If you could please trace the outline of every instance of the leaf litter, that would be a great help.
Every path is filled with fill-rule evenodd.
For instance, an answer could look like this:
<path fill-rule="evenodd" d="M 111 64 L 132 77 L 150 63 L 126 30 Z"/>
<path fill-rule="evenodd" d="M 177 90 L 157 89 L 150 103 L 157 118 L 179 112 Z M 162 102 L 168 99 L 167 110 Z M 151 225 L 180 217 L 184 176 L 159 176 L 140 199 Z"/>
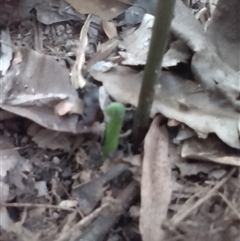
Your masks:
<path fill-rule="evenodd" d="M 0 161 L 1 169 L 0 184 L 1 188 L 0 203 L 0 240 L 42 240 L 46 241 L 106 240 L 235 240 L 239 237 L 240 200 L 239 175 L 240 154 L 239 129 L 239 52 L 234 50 L 239 49 L 237 7 L 233 8 L 237 1 L 227 5 L 225 1 L 183 1 L 177 0 L 167 49 L 161 66 L 163 70 L 155 89 L 155 97 L 151 113 L 152 122 L 144 142 L 143 149 L 132 150 L 131 133 L 134 111 L 138 101 L 144 66 L 146 62 L 153 20 L 154 1 L 109 1 L 105 2 L 92 0 L 78 2 L 73 0 L 44 3 L 38 0 L 21 0 L 18 4 L 8 3 L 1 10 L 4 16 L 1 20 L 1 38 L 0 119 Z M 108 160 L 102 160 L 101 149 L 104 129 L 103 108 L 113 101 L 119 101 L 127 107 L 118 149 Z M 11 7 L 16 18 L 8 18 Z M 34 8 L 36 14 L 29 12 Z"/>

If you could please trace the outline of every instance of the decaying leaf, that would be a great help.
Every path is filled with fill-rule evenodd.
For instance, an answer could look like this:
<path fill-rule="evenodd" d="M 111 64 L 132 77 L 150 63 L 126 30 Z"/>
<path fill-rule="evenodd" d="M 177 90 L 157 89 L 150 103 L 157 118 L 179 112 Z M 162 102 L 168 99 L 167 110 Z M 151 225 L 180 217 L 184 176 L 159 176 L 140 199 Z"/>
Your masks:
<path fill-rule="evenodd" d="M 69 4 L 63 0 L 58 0 L 57 4 L 53 4 L 53 2 L 51 1 L 45 1 L 33 0 L 39 2 L 35 4 L 36 13 L 38 21 L 46 25 L 50 25 L 56 23 L 73 20 L 78 21 L 79 21 L 79 19 L 83 21 L 85 20 L 85 16 L 80 14 L 72 8 L 68 6 L 70 5 Z"/>
<path fill-rule="evenodd" d="M 199 175 L 197 174 L 203 173 L 209 175 L 214 170 L 219 169 L 220 165 L 218 165 L 210 163 L 199 162 L 189 163 L 185 161 L 185 162 L 178 163 L 174 164 L 178 167 L 182 177 L 190 176 L 195 175 Z"/>
<path fill-rule="evenodd" d="M 4 77 L 1 78 L 0 86 L 1 90 L 0 95 L 0 107 L 3 109 L 13 113 L 30 119 L 47 128 L 60 131 L 76 132 L 77 115 L 70 115 L 62 117 L 58 116 L 54 113 L 54 107 L 60 102 L 68 98 L 78 98 L 78 95 L 76 91 L 71 85 L 68 71 L 50 56 L 44 55 L 26 48 L 21 48 L 17 51 L 16 58 L 20 55 L 22 56 L 22 61 L 14 61 Z"/>
<path fill-rule="evenodd" d="M 188 48 L 182 41 L 178 40 L 172 43 L 171 44 L 169 50 L 166 52 L 163 58 L 162 65 L 162 67 L 166 67 L 164 68 L 175 66 L 180 63 L 187 63 L 190 57 L 190 52 Z"/>
<path fill-rule="evenodd" d="M 77 98 L 72 99 L 64 100 L 59 103 L 55 106 L 55 113 L 61 116 L 68 114 L 68 113 L 71 114 L 73 113 L 81 115 L 83 114 L 83 101 L 81 99 Z"/>
<path fill-rule="evenodd" d="M 207 33 L 214 46 L 216 46 L 218 54 L 222 61 L 230 66 L 236 71 L 240 70 L 240 43 L 239 20 L 239 8 L 240 8 L 238 0 L 226 1 L 222 0 L 218 0 L 217 6 L 214 12 L 207 29 Z M 213 2 L 210 6 L 213 6 Z"/>
<path fill-rule="evenodd" d="M 147 60 L 147 56 L 152 32 L 152 28 L 154 20 L 154 16 L 145 13 L 142 23 L 138 29 L 134 28 L 130 29 L 125 32 L 123 36 L 123 40 L 119 44 L 119 48 L 122 49 L 119 53 L 124 59 L 121 64 L 128 65 L 145 65 Z M 162 67 L 167 67 L 176 66 L 179 62 L 187 63 L 187 62 L 191 55 L 189 49 L 186 44 L 179 40 L 173 42 L 163 58 Z"/>
<path fill-rule="evenodd" d="M 229 105 L 227 101 L 222 100 L 220 96 L 207 93 L 200 89 L 198 85 L 191 81 L 187 81 L 169 73 L 164 72 L 159 80 L 155 89 L 155 99 L 151 111 L 151 117 L 155 116 L 156 113 L 160 113 L 169 118 L 174 119 L 185 124 L 196 131 L 200 134 L 216 133 L 221 140 L 230 146 L 235 148 L 240 149 L 239 134 L 239 114 Z M 115 99 L 120 102 L 137 106 L 142 78 L 142 73 L 127 67 L 121 66 L 117 66 L 104 73 L 96 71 L 90 71 L 93 77 L 97 80 L 101 81 L 109 94 Z"/>
<path fill-rule="evenodd" d="M 0 222 L 0 226 L 1 230 L 10 231 L 12 231 L 12 228 L 14 224 L 13 220 L 11 219 L 6 208 L 7 207 L 0 207 L 0 215 L 1 217 Z"/>
<path fill-rule="evenodd" d="M 124 59 L 121 64 L 130 65 L 144 65 L 146 64 L 147 56 L 148 51 L 150 42 L 151 35 L 154 18 L 152 15 L 146 14 L 145 15 L 142 22 L 140 26 L 136 31 L 135 28 L 129 30 L 124 34 L 123 39 L 119 44 L 119 48 L 124 50 L 126 51 L 119 51 L 119 53 Z"/>
<path fill-rule="evenodd" d="M 107 21 L 112 19 L 119 15 L 121 13 L 127 8 L 130 6 L 131 2 L 132 1 L 126 0 L 123 1 L 119 0 L 70 0 L 65 0 L 78 11 L 83 14 L 91 14 L 96 15 L 100 17 L 100 19 L 103 19 Z"/>
<path fill-rule="evenodd" d="M 202 87 L 213 92 L 219 92 L 231 103 L 234 108 L 238 110 L 240 109 L 239 92 L 239 77 L 237 72 L 235 71 L 220 59 L 217 53 L 216 48 L 209 40 L 204 32 L 204 29 L 185 5 L 180 1 L 176 1 L 174 16 L 172 21 L 171 28 L 172 33 L 184 42 L 194 53 L 191 64 L 192 72 L 194 76 L 195 80 L 201 83 Z"/>
<path fill-rule="evenodd" d="M 2 30 L 1 33 L 1 41 L 0 45 L 1 49 L 0 60 L 0 75 L 4 76 L 10 65 L 10 63 L 12 59 L 12 51 L 13 53 L 12 46 L 11 38 L 10 35 L 8 27 L 6 30 Z"/>
<path fill-rule="evenodd" d="M 183 158 L 202 160 L 210 161 L 222 164 L 238 166 L 240 166 L 240 156 L 239 151 L 229 147 L 216 138 L 212 137 L 208 137 L 207 139 L 203 140 L 196 138 L 192 138 L 188 140 L 185 141 L 182 150 L 181 154 Z"/>
<path fill-rule="evenodd" d="M 110 39 L 114 38 L 118 36 L 116 27 L 115 27 L 114 23 L 107 21 L 103 20 L 102 23 L 103 28 L 105 32 L 109 39 Z"/>
<path fill-rule="evenodd" d="M 68 151 L 70 150 L 70 147 L 72 143 L 72 139 L 65 133 L 63 133 L 46 129 L 41 129 L 32 139 L 39 147 L 54 150 L 58 149 Z"/>
<path fill-rule="evenodd" d="M 79 39 L 79 44 L 77 52 L 77 58 L 72 69 L 71 74 L 71 79 L 72 83 L 76 89 L 80 87 L 81 88 L 85 87 L 86 81 L 82 74 L 82 69 L 85 62 L 85 50 L 87 46 L 88 42 L 88 38 L 87 33 L 88 35 L 88 30 L 91 20 L 91 16 L 90 14 L 86 20 L 86 21 L 81 30 L 80 36 Z"/>
<path fill-rule="evenodd" d="M 140 230 L 142 237 L 142 241 L 165 241 L 164 237 L 165 235 L 162 226 L 163 223 L 167 217 L 168 207 L 171 200 L 172 187 L 171 172 L 171 164 L 168 158 L 168 136 L 167 131 L 165 127 L 159 127 L 160 116 L 155 117 L 147 134 L 144 143 L 144 154 L 142 170 L 141 191 L 141 198 L 140 221 Z"/>

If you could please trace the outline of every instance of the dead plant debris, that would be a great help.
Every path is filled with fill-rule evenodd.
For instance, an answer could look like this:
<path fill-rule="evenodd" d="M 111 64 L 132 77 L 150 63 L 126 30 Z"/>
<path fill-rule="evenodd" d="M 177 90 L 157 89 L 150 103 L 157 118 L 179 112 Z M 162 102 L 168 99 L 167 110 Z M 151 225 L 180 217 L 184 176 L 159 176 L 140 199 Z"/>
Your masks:
<path fill-rule="evenodd" d="M 240 167 L 239 74 L 240 39 L 239 34 L 239 0 L 226 1 L 222 0 L 177 0 L 167 50 L 163 59 L 162 72 L 155 89 L 155 97 L 151 112 L 149 130 L 142 145 L 137 149 L 133 147 L 131 136 L 134 112 L 137 104 L 153 26 L 156 0 L 116 0 L 112 1 L 76 0 L 43 1 L 39 0 L 0 0 L 0 194 L 0 241 L 76 241 L 80 240 L 103 241 L 201 241 L 239 241 L 240 233 Z M 105 160 L 102 155 L 103 135 L 105 128 L 103 108 L 115 101 L 123 103 L 126 108 L 118 149 Z"/>

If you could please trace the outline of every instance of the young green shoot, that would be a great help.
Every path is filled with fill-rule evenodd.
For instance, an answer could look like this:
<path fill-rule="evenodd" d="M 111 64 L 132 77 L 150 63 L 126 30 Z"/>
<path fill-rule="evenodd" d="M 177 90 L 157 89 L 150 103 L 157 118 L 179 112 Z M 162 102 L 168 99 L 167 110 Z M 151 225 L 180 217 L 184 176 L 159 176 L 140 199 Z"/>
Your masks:
<path fill-rule="evenodd" d="M 104 135 L 103 152 L 103 157 L 106 158 L 111 152 L 116 150 L 118 146 L 120 133 L 122 126 L 125 112 L 125 108 L 123 104 L 117 102 L 113 102 L 106 107 L 104 111 L 104 115 L 105 121 L 106 126 Z"/>

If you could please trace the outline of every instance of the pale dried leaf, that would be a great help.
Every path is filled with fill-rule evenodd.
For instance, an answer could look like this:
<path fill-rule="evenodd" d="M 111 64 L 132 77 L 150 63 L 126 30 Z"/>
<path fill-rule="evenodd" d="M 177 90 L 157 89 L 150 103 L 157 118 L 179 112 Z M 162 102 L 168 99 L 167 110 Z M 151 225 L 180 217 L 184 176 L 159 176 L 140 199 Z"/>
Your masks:
<path fill-rule="evenodd" d="M 2 30 L 1 33 L 1 41 L 0 45 L 1 49 L 0 60 L 0 71 L 1 75 L 5 75 L 11 63 L 13 50 L 12 49 L 12 44 L 10 35 L 8 27 L 6 30 Z"/>
<path fill-rule="evenodd" d="M 229 19 L 234 21 L 229 25 L 223 16 L 219 17 L 220 22 L 224 25 L 225 31 L 221 31 L 219 38 L 221 35 L 224 44 L 231 48 L 231 54 L 230 55 L 222 53 L 226 58 L 227 63 L 224 63 L 224 57 L 219 57 L 217 49 L 218 42 L 215 42 L 216 47 L 210 42 L 205 33 L 202 25 L 197 21 L 195 17 L 181 1 L 176 1 L 175 8 L 174 17 L 172 21 L 171 28 L 172 33 L 178 38 L 182 40 L 194 53 L 192 60 L 191 67 L 194 78 L 207 90 L 211 89 L 212 92 L 219 92 L 223 95 L 225 99 L 229 101 L 235 109 L 240 110 L 239 89 L 239 80 L 237 72 L 232 69 L 229 65 L 234 66 L 235 70 L 239 68 L 239 50 L 240 52 L 238 31 L 234 30 L 239 26 L 238 17 L 232 17 L 238 15 L 238 8 L 234 7 L 239 1 L 235 0 L 228 5 L 225 1 L 221 1 L 221 3 L 226 4 L 229 14 L 227 14 Z M 236 41 L 226 41 L 225 37 L 230 35 Z M 222 28 L 221 23 L 216 29 L 217 31 Z M 225 33 L 228 29 L 230 31 Z M 233 36 L 232 33 L 232 28 L 233 30 Z M 231 42 L 231 45 L 228 44 Z"/>
<path fill-rule="evenodd" d="M 147 134 L 144 143 L 144 154 L 142 171 L 141 190 L 141 198 L 140 221 L 140 230 L 143 241 L 163 241 L 165 235 L 162 226 L 167 217 L 168 207 L 171 200 L 172 187 L 171 172 L 171 164 L 168 159 L 168 136 L 167 131 L 165 127 L 159 127 L 160 116 L 155 117 Z"/>
<path fill-rule="evenodd" d="M 75 115 L 70 115 L 62 117 L 59 116 L 54 113 L 54 106 L 61 101 L 67 98 L 78 98 L 78 94 L 71 84 L 70 82 L 69 73 L 67 69 L 59 64 L 55 59 L 51 57 L 26 48 L 19 48 L 15 54 L 15 58 L 20 58 L 17 56 L 21 55 L 22 61 L 14 61 L 4 77 L 1 78 L 0 85 L 1 92 L 0 93 L 0 98 L 1 108 L 7 111 L 32 120 L 40 125 L 50 129 L 58 130 L 59 131 L 76 132 L 76 125 L 78 117 Z"/>
<path fill-rule="evenodd" d="M 115 27 L 114 23 L 109 21 L 103 20 L 102 23 L 103 29 L 105 33 L 108 37 L 110 39 L 114 38 L 118 36 L 116 27 Z"/>
<path fill-rule="evenodd" d="M 192 138 L 188 140 L 185 141 L 182 150 L 181 154 L 183 158 L 202 160 L 210 161 L 222 164 L 238 166 L 240 166 L 240 156 L 239 151 L 238 151 L 227 146 L 219 140 L 216 138 L 212 137 L 208 137 L 206 140 L 202 140 L 197 138 Z"/>
<path fill-rule="evenodd" d="M 0 229 L 2 229 L 6 231 L 12 231 L 12 228 L 14 224 L 8 213 L 7 209 L 4 207 L 0 207 Z"/>
<path fill-rule="evenodd" d="M 240 20 L 239 16 L 240 14 L 240 9 L 239 0 L 234 0 L 230 1 L 218 0 L 217 6 L 215 10 L 208 26 L 207 31 L 208 36 L 214 45 L 216 46 L 218 55 L 224 63 L 228 64 L 232 68 L 236 71 L 240 71 L 240 28 L 239 30 Z"/>
<path fill-rule="evenodd" d="M 0 179 L 2 180 L 6 177 L 7 171 L 8 173 L 11 169 L 15 168 L 18 162 L 18 159 L 21 158 L 19 155 L 18 151 L 15 149 L 14 150 L 14 146 L 6 137 L 2 136 L 1 138 L 0 136 L 0 157 L 1 155 L 0 162 Z"/>
<path fill-rule="evenodd" d="M 109 95 L 103 86 L 102 85 L 99 89 L 99 104 L 102 111 L 104 111 L 105 107 L 109 104 L 110 104 L 111 101 L 110 100 Z"/>
<path fill-rule="evenodd" d="M 191 129 L 186 126 L 183 127 L 178 130 L 178 134 L 177 135 L 173 140 L 173 141 L 175 144 L 179 144 L 182 141 L 190 138 L 197 135 L 196 134 L 194 131 L 194 130 Z"/>
<path fill-rule="evenodd" d="M 83 110 L 84 106 L 82 105 L 84 105 L 82 100 L 78 98 L 73 98 L 75 99 L 70 99 L 64 100 L 59 103 L 55 106 L 55 113 L 61 116 L 68 114 L 68 113 L 73 114 L 73 113 L 81 115 L 83 114 Z"/>
<path fill-rule="evenodd" d="M 21 156 L 19 154 L 17 150 L 11 142 L 11 141 L 6 138 L 7 137 L 2 136 L 0 139 L 0 188 L 1 192 L 0 193 L 0 198 L 2 202 L 12 200 L 15 196 L 16 192 L 20 192 L 24 190 L 25 190 L 25 186 L 22 181 L 22 175 L 24 171 L 26 173 L 30 171 L 31 167 L 29 163 Z M 9 192 L 11 183 L 14 183 L 15 189 L 14 187 L 14 191 L 10 192 Z M 3 182 L 8 175 L 7 181 L 8 179 L 7 183 Z"/>
<path fill-rule="evenodd" d="M 51 25 L 57 23 L 66 22 L 71 20 L 78 21 L 83 21 L 85 20 L 85 16 L 80 14 L 71 7 L 69 7 L 69 4 L 63 0 L 58 0 L 57 4 L 53 4 L 53 2 L 52 1 L 48 1 L 30 0 L 32 1 L 27 0 L 28 2 L 32 2 L 36 1 L 38 2 L 34 8 L 36 9 L 37 19 L 40 22 L 46 25 Z M 24 8 L 26 4 L 24 1 Z"/>
<path fill-rule="evenodd" d="M 189 58 L 191 57 L 191 54 L 188 47 L 182 42 L 182 41 L 178 40 L 172 43 L 171 42 L 170 48 L 165 54 L 163 58 L 162 65 L 164 68 L 175 66 L 180 63 L 187 63 Z"/>
<path fill-rule="evenodd" d="M 60 207 L 65 208 L 73 208 L 77 206 L 77 201 L 75 200 L 64 200 L 60 202 L 59 205 Z"/>
<path fill-rule="evenodd" d="M 71 79 L 72 83 L 76 89 L 80 87 L 81 88 L 85 87 L 86 81 L 82 74 L 82 69 L 85 62 L 85 50 L 88 44 L 88 35 L 87 37 L 89 27 L 91 20 L 91 15 L 89 15 L 81 30 L 80 36 L 79 39 L 79 44 L 77 52 L 77 57 L 72 69 L 71 74 Z"/>
<path fill-rule="evenodd" d="M 46 181 L 37 181 L 39 182 L 35 182 L 35 188 L 37 191 L 37 197 L 45 197 L 50 200 L 50 197 L 48 193 L 48 190 Z"/>
<path fill-rule="evenodd" d="M 201 173 L 207 174 L 208 175 L 215 169 L 219 168 L 219 165 L 214 165 L 211 163 L 201 163 L 203 162 L 195 163 L 182 162 L 180 163 L 179 163 L 174 164 L 178 167 L 182 177 L 190 176 L 193 175 L 197 175 Z"/>
<path fill-rule="evenodd" d="M 93 70 L 104 72 L 106 72 L 115 66 L 116 66 L 118 65 L 111 62 L 100 61 L 96 63 L 91 67 Z"/>
<path fill-rule="evenodd" d="M 9 196 L 9 192 L 10 188 L 9 185 L 4 182 L 0 180 L 0 191 L 1 189 L 0 194 L 0 203 L 3 203 L 7 201 Z"/>
<path fill-rule="evenodd" d="M 125 0 L 123 1 L 117 0 L 71 0 L 65 0 L 70 4 L 78 11 L 83 14 L 91 14 L 99 16 L 100 18 L 108 21 L 114 18 L 124 11 L 126 8 L 130 6 L 131 2 L 130 0 Z"/>
<path fill-rule="evenodd" d="M 152 118 L 156 113 L 160 113 L 169 118 L 174 119 L 185 124 L 197 132 L 202 134 L 216 133 L 220 139 L 230 146 L 235 148 L 240 149 L 239 134 L 239 115 L 228 103 L 217 96 L 199 90 L 199 86 L 193 82 L 184 80 L 176 76 L 166 72 L 163 72 L 162 76 L 159 80 L 155 90 L 155 97 L 151 111 Z M 102 82 L 108 93 L 115 99 L 120 102 L 137 106 L 142 79 L 142 74 L 130 68 L 122 66 L 117 66 L 105 73 L 94 71 L 90 71 L 90 72 L 94 78 Z"/>
<path fill-rule="evenodd" d="M 142 22 L 140 26 L 136 31 L 135 28 L 129 30 L 124 34 L 123 38 L 118 47 L 126 51 L 119 51 L 119 53 L 124 59 L 121 64 L 130 65 L 144 65 L 146 64 L 147 56 L 148 51 L 150 42 L 151 35 L 154 19 L 153 15 L 145 14 Z"/>
<path fill-rule="evenodd" d="M 126 31 L 123 36 L 123 40 L 120 43 L 118 47 L 126 51 L 119 51 L 119 53 L 124 59 L 121 64 L 130 65 L 142 65 L 146 64 L 147 56 L 152 32 L 152 28 L 154 20 L 154 16 L 147 14 L 145 14 L 142 22 L 140 26 L 136 31 L 135 28 Z M 166 67 L 176 66 L 179 62 L 187 63 L 188 59 L 191 57 L 189 49 L 186 44 L 179 40 L 177 40 L 171 44 L 170 49 L 166 53 L 163 58 L 162 67 L 168 68 Z"/>
<path fill-rule="evenodd" d="M 213 13 L 216 7 L 218 0 L 209 0 L 210 14 L 213 15 Z"/>

